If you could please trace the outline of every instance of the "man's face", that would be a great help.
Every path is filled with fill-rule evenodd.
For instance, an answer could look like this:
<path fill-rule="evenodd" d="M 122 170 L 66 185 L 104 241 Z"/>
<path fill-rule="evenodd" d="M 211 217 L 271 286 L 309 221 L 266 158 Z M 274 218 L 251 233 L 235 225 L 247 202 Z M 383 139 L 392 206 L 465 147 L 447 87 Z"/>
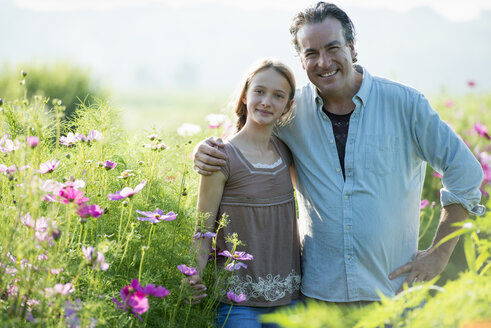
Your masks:
<path fill-rule="evenodd" d="M 325 96 L 334 95 L 345 93 L 350 86 L 350 82 L 354 76 L 353 63 L 352 59 L 355 53 L 353 42 L 346 44 L 341 23 L 337 19 L 331 18 L 327 18 L 322 22 L 303 26 L 297 33 L 297 38 L 300 48 L 300 55 L 302 66 L 305 70 L 310 81 L 317 87 L 321 94 Z"/>

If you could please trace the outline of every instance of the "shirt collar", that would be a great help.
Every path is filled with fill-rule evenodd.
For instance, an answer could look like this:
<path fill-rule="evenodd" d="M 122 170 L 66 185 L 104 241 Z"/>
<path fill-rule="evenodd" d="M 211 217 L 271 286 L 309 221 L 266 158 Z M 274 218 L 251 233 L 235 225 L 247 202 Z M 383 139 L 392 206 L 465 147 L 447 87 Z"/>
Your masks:
<path fill-rule="evenodd" d="M 373 78 L 368 72 L 365 68 L 359 65 L 355 65 L 355 68 L 363 73 L 363 79 L 360 88 L 352 100 L 355 100 L 355 98 L 359 98 L 363 106 L 365 106 L 369 95 L 372 84 Z M 322 105 L 323 101 L 318 92 L 317 88 L 310 82 L 311 87 L 313 91 L 315 102 Z"/>

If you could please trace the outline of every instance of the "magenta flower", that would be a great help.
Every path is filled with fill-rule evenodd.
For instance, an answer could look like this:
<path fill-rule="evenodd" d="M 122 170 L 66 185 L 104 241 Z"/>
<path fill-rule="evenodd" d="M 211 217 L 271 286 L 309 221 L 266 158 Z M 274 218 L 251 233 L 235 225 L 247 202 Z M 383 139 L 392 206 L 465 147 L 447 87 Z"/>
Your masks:
<path fill-rule="evenodd" d="M 201 233 L 203 232 L 198 232 L 192 237 L 196 239 L 196 240 L 200 239 L 209 238 L 214 238 L 216 235 L 216 233 L 211 232 L 207 232 Z"/>
<path fill-rule="evenodd" d="M 58 195 L 60 199 L 60 202 L 66 204 L 71 203 L 75 203 L 79 205 L 80 205 L 89 201 L 89 198 L 85 197 L 83 197 L 85 193 L 73 187 L 65 187 L 61 189 L 60 188 Z"/>
<path fill-rule="evenodd" d="M 99 267 L 102 271 L 106 271 L 109 267 L 109 264 L 105 262 L 105 258 L 102 252 L 97 251 L 96 253 L 94 249 L 92 246 L 87 247 L 83 246 L 82 247 L 82 251 L 85 257 L 92 265 L 92 269 L 97 270 Z"/>
<path fill-rule="evenodd" d="M 425 208 L 429 205 L 429 201 L 427 199 L 423 199 L 420 204 L 420 210 L 423 210 Z"/>
<path fill-rule="evenodd" d="M 231 302 L 236 303 L 240 303 L 244 302 L 247 298 L 247 295 L 243 294 L 241 294 L 237 295 L 230 290 L 230 291 L 227 292 L 227 297 Z"/>
<path fill-rule="evenodd" d="M 145 216 L 146 217 L 138 217 L 137 219 L 141 221 L 148 221 L 152 223 L 158 223 L 164 221 L 171 221 L 176 219 L 177 216 L 178 215 L 171 211 L 164 215 L 164 212 L 160 209 L 158 209 L 154 212 L 146 211 L 148 212 L 136 210 L 136 212 Z"/>
<path fill-rule="evenodd" d="M 129 187 L 124 188 L 120 191 L 118 191 L 114 194 L 109 194 L 108 197 L 109 200 L 118 200 L 129 197 L 142 190 L 146 183 L 146 181 L 143 181 L 133 189 Z"/>
<path fill-rule="evenodd" d="M 115 307 L 124 311 L 129 311 L 136 316 L 141 320 L 140 314 L 144 313 L 149 310 L 148 300 L 147 296 L 152 296 L 162 298 L 166 297 L 170 292 L 164 287 L 160 286 L 156 287 L 152 284 L 142 287 L 137 279 L 133 279 L 131 285 L 123 287 L 120 292 L 121 302 L 112 297 L 112 301 L 118 305 Z"/>
<path fill-rule="evenodd" d="M 219 255 L 231 258 L 235 260 L 253 260 L 253 256 L 244 252 L 239 252 L 235 251 L 233 255 L 227 250 L 225 250 L 217 254 Z"/>
<path fill-rule="evenodd" d="M 65 296 L 74 292 L 74 290 L 71 283 L 64 284 L 58 283 L 53 287 L 45 288 L 45 296 L 50 297 L 58 294 L 62 296 Z"/>
<path fill-rule="evenodd" d="M 83 218 L 92 217 L 97 218 L 101 216 L 103 214 L 104 210 L 99 206 L 95 204 L 89 205 L 82 204 L 77 211 L 77 214 Z"/>
<path fill-rule="evenodd" d="M 43 174 L 45 174 L 51 172 L 56 169 L 59 165 L 60 163 L 58 160 L 54 159 L 52 160 L 48 160 L 47 162 L 40 164 L 40 169 L 36 172 Z"/>
<path fill-rule="evenodd" d="M 39 137 L 35 136 L 29 136 L 27 139 L 27 144 L 32 148 L 36 147 L 39 143 Z"/>
<path fill-rule="evenodd" d="M 491 138 L 488 133 L 487 127 L 484 125 L 480 123 L 476 123 L 474 126 L 474 130 L 481 136 L 484 137 L 488 140 L 490 140 Z"/>
<path fill-rule="evenodd" d="M 117 165 L 118 164 L 109 160 L 105 160 L 107 161 L 105 163 L 101 163 L 101 166 L 107 170 L 111 170 L 115 168 Z"/>
<path fill-rule="evenodd" d="M 188 276 L 193 276 L 197 274 L 197 270 L 195 268 L 186 266 L 187 265 L 181 264 L 183 265 L 178 265 L 177 267 L 180 272 Z"/>
<path fill-rule="evenodd" d="M 471 80 L 468 80 L 467 82 L 468 86 L 472 88 L 473 87 L 476 85 L 475 81 Z"/>

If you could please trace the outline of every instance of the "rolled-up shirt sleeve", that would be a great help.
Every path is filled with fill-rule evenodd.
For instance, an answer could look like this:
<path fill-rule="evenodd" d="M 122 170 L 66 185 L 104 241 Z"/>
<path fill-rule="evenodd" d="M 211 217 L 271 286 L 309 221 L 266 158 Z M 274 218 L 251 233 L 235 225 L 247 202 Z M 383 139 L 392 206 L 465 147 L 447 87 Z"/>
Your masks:
<path fill-rule="evenodd" d="M 426 98 L 422 94 L 415 102 L 413 109 L 413 117 L 416 121 L 413 132 L 419 147 L 419 155 L 430 164 L 433 169 L 442 174 L 442 183 L 443 187 L 440 191 L 440 199 L 442 206 L 458 203 L 462 205 L 468 212 L 478 215 L 483 215 L 485 211 L 485 207 L 479 204 L 481 197 L 480 187 L 484 177 L 483 171 L 481 165 L 468 147 L 464 142 L 461 137 L 456 134 L 449 125 L 442 121 L 437 113 L 430 105 Z"/>

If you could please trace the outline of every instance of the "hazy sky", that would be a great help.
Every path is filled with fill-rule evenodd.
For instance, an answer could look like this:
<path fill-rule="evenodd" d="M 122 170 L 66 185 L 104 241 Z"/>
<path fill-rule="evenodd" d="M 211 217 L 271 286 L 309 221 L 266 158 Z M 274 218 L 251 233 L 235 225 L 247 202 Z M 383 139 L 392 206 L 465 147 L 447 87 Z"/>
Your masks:
<path fill-rule="evenodd" d="M 5 61 L 9 65 L 25 65 L 31 63 L 51 63 L 66 59 L 84 67 L 88 67 L 102 85 L 122 89 L 183 89 L 190 89 L 228 91 L 234 88 L 249 65 L 261 57 L 275 57 L 290 66 L 294 72 L 299 86 L 307 83 L 307 77 L 292 46 L 288 27 L 295 12 L 316 3 L 311 0 L 0 0 L 0 13 L 4 8 L 0 26 L 0 44 L 7 45 L 0 52 L 0 64 Z M 491 45 L 488 38 L 491 33 L 491 0 L 339 0 L 332 1 L 347 11 L 355 24 L 357 32 L 356 41 L 359 63 L 375 75 L 384 76 L 410 85 L 427 93 L 438 93 L 442 89 L 459 92 L 468 90 L 467 81 L 472 80 L 477 84 L 474 90 L 491 90 L 490 69 L 485 63 L 491 58 Z"/>
<path fill-rule="evenodd" d="M 35 10 L 50 11 L 93 10 L 108 10 L 117 8 L 141 6 L 153 3 L 164 3 L 170 6 L 186 6 L 194 4 L 204 4 L 209 3 L 220 4 L 249 10 L 271 8 L 278 6 L 284 10 L 296 10 L 313 3 L 316 1 L 302 0 L 10 0 L 22 7 Z M 340 6 L 385 8 L 403 11 L 411 9 L 415 7 L 422 6 L 430 7 L 446 18 L 456 21 L 463 21 L 476 18 L 482 10 L 491 9 L 491 1 L 489 0 L 416 0 L 340 0 L 333 2 Z"/>

